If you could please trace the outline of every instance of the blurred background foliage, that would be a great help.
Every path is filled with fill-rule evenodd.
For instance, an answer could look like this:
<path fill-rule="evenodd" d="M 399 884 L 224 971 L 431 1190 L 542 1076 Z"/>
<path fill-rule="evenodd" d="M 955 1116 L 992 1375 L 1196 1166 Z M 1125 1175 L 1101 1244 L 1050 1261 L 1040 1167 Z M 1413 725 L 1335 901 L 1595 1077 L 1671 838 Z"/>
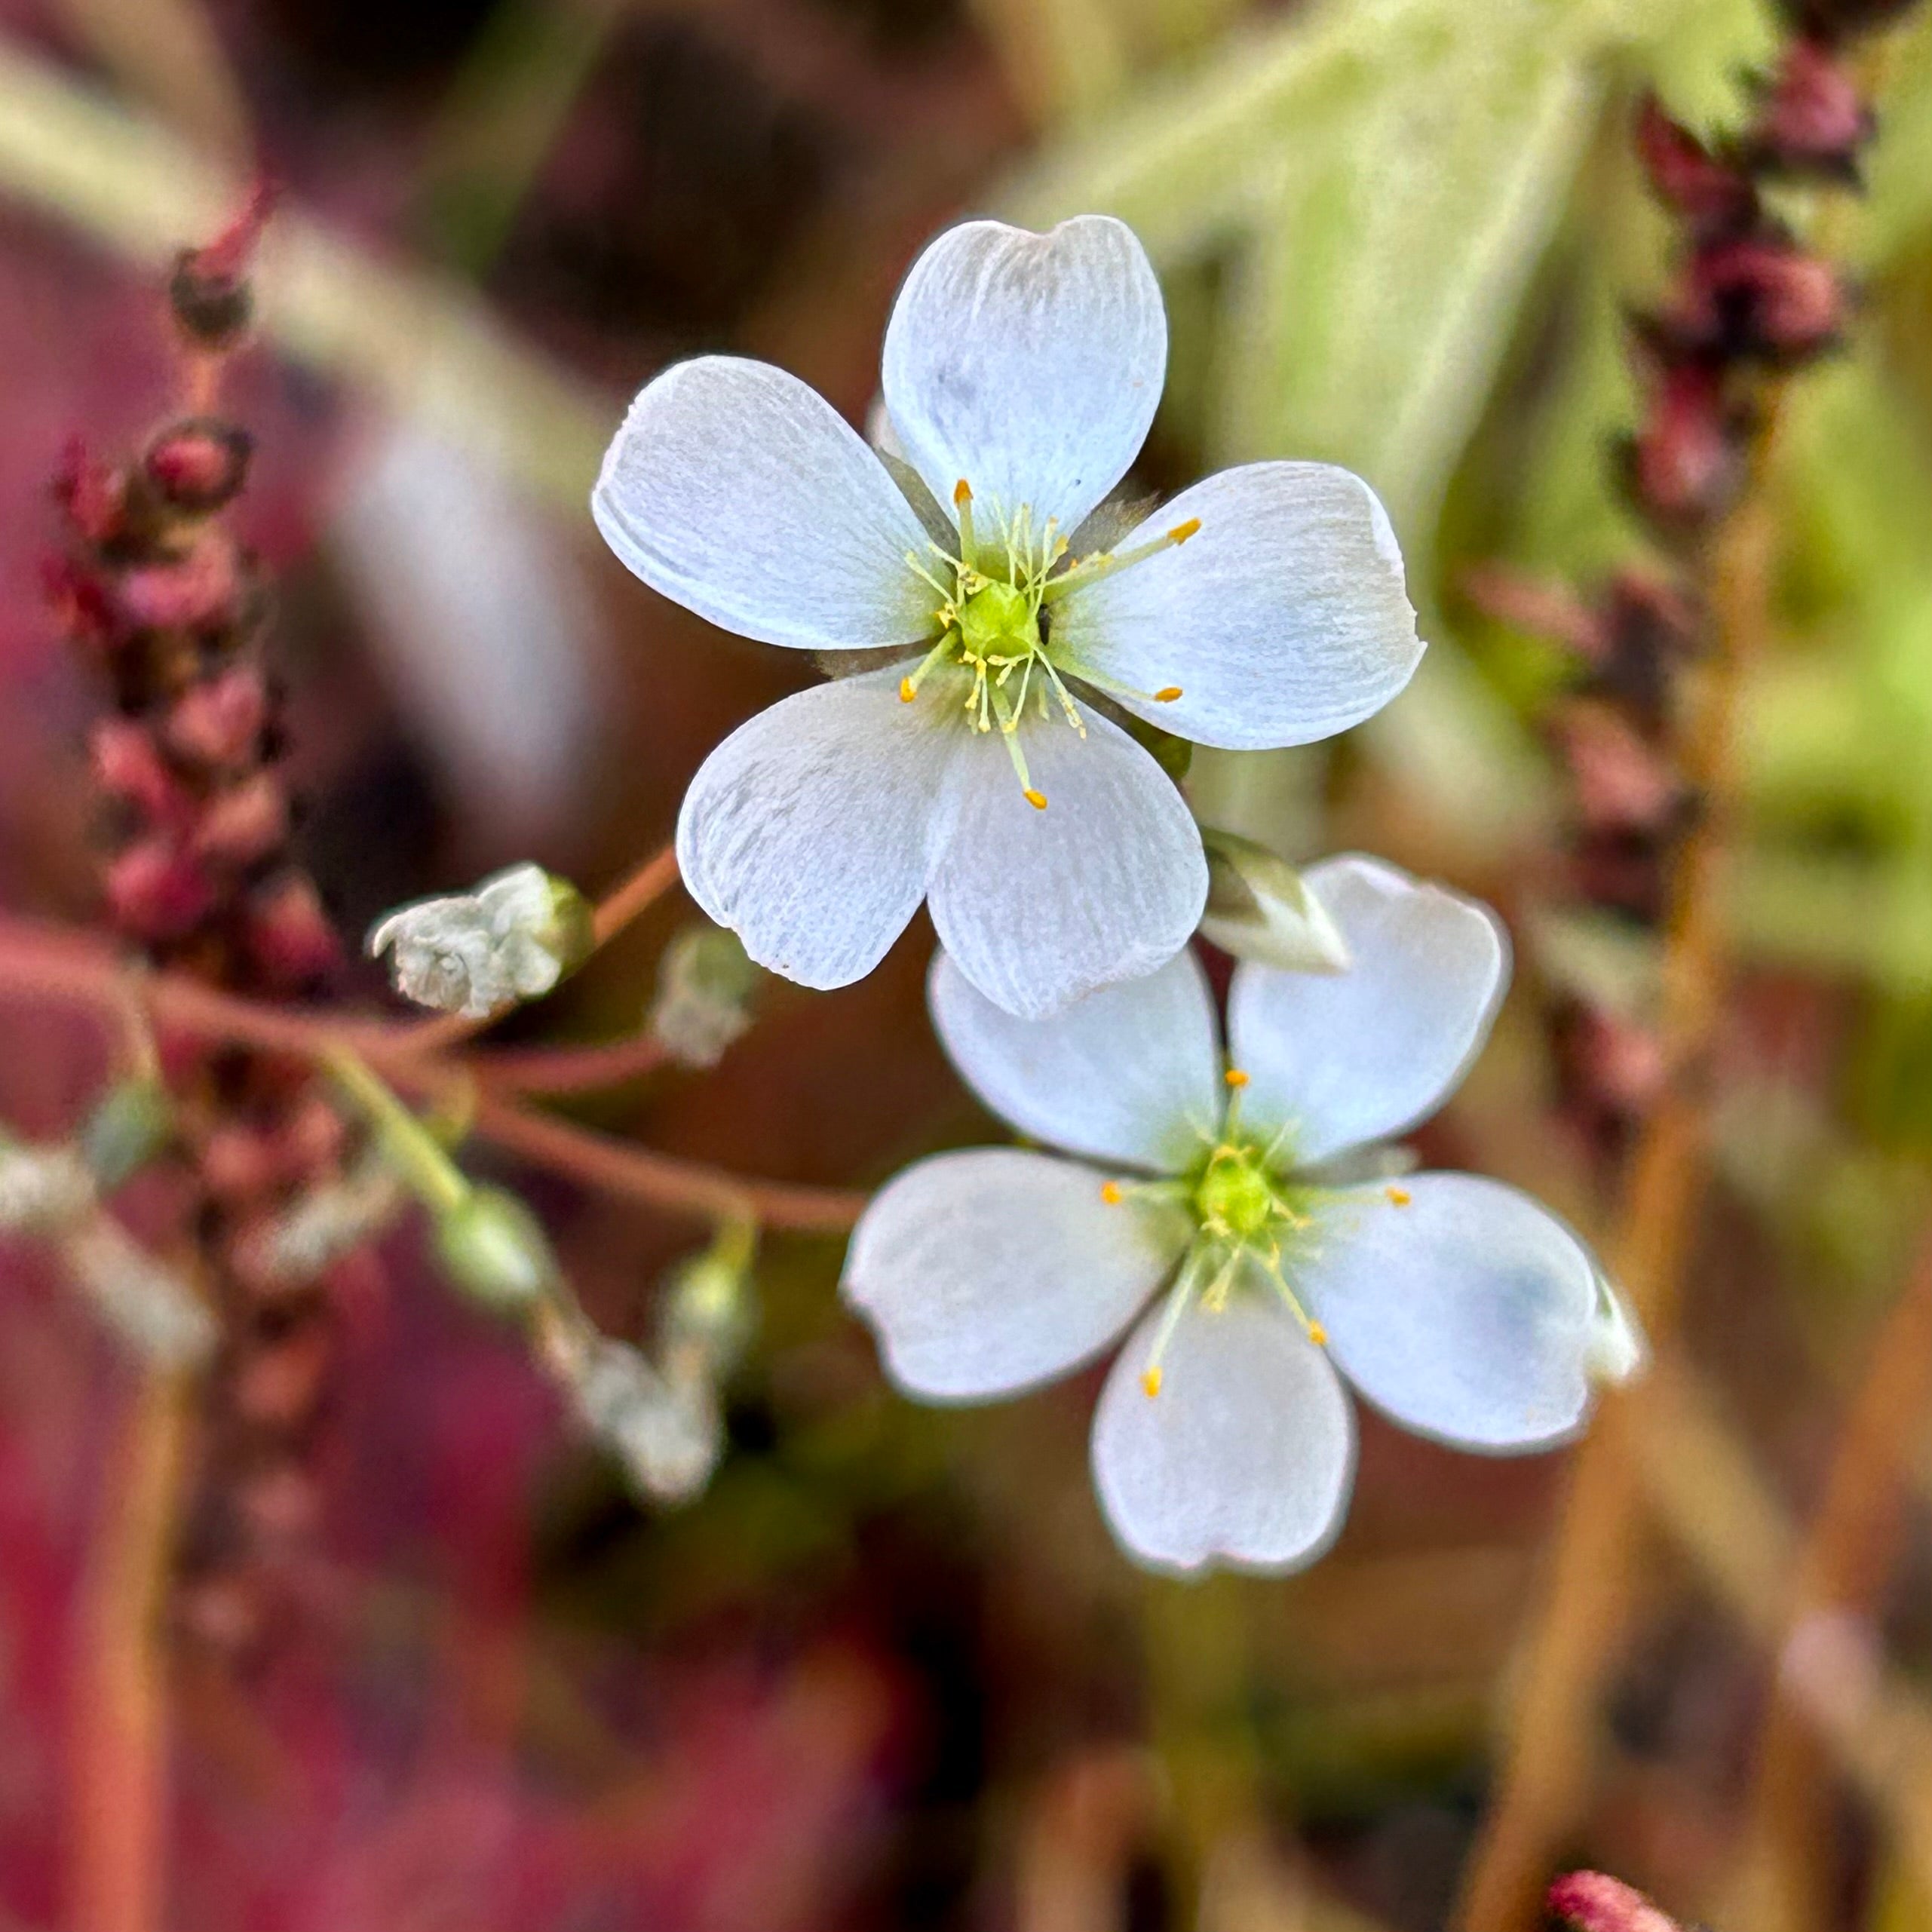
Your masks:
<path fill-rule="evenodd" d="M 1297 857 L 1357 843 L 1523 912 L 1556 816 L 1541 709 L 1564 672 L 1548 643 L 1508 629 L 1469 593 L 1479 566 L 1590 586 L 1643 540 L 1620 508 L 1608 455 L 1633 416 L 1630 306 L 1659 286 L 1667 232 L 1646 198 L 1629 140 L 1635 102 L 1654 89 L 1703 128 L 1734 115 L 1774 24 L 1759 0 L 4 0 L 0 5 L 0 345 L 17 372 L 0 408 L 7 691 L 2 878 L 10 906 L 84 915 L 87 808 L 71 744 L 90 700 L 35 616 L 36 500 L 61 437 L 137 435 L 158 406 L 152 274 L 183 238 L 211 231 L 259 149 L 290 192 L 264 265 L 265 356 L 246 401 L 262 444 L 252 533 L 281 573 L 311 859 L 353 930 L 406 894 L 534 856 L 593 883 L 663 836 L 685 777 L 734 722 L 803 675 L 650 599 L 595 549 L 583 495 L 626 395 L 664 360 L 728 345 L 796 368 L 861 419 L 876 379 L 877 337 L 897 277 L 930 232 L 974 210 L 1041 225 L 1101 209 L 1135 227 L 1166 289 L 1174 344 L 1145 481 L 1268 455 L 1349 465 L 1382 492 L 1433 648 L 1413 689 L 1336 747 L 1238 757 L 1204 754 L 1192 787 L 1201 814 Z M 1212 1868 L 1206 1918 L 1312 1932 L 1441 1923 L 1560 1476 L 1556 1462 L 1477 1464 L 1398 1439 L 1371 1421 L 1360 1503 L 1336 1556 L 1282 1584 L 1150 1584 L 1106 1543 L 1085 1479 L 1088 1385 L 991 1411 L 922 1412 L 886 1391 L 832 1292 L 837 1256 L 824 1243 L 772 1241 L 759 1266 L 763 1327 L 732 1394 L 733 1450 L 710 1492 L 688 1510 L 649 1518 L 612 1470 L 561 1441 L 514 1350 L 469 1317 L 439 1309 L 406 1247 L 397 1277 L 404 1313 L 353 1360 L 344 1411 L 354 1445 L 331 1466 L 333 1559 L 348 1580 L 271 1722 L 192 1675 L 182 1688 L 198 1872 L 182 1881 L 181 1924 L 242 1924 L 235 1898 L 281 1899 L 256 1924 L 692 1926 L 1179 1923 L 1179 1886 Z M 1748 1431 L 1765 1482 L 1796 1510 L 1814 1495 L 1835 1407 L 1893 1289 L 1932 1157 L 1932 16 L 1889 40 L 1875 77 L 1882 122 L 1867 195 L 1826 216 L 1793 194 L 1790 217 L 1854 265 L 1862 291 L 1849 351 L 1792 388 L 1765 486 L 1776 520 L 1773 647 L 1744 698 L 1732 931 L 1749 969 L 1719 1112 L 1721 1185 L 1696 1283 L 1690 1344 Z M 655 1145 L 806 1179 L 869 1182 L 935 1145 L 986 1132 L 925 1028 L 922 937 L 864 986 L 826 999 L 779 986 L 711 1078 L 673 1075 L 597 1101 L 584 1117 Z M 1723 1897 L 1759 1690 L 1710 1580 L 1674 1556 L 1648 1577 L 1587 1850 L 1692 1900 Z M 10 1504 L 42 1540 L 14 1633 L 67 1615 L 97 1475 L 85 1418 L 121 1385 L 11 1261 Z M 1431 1155 L 1544 1191 L 1587 1226 L 1603 1204 L 1552 1108 L 1536 1010 L 1566 974 L 1639 1005 L 1654 996 L 1654 960 L 1584 933 L 1526 946 L 1527 995 Z M 686 1234 L 625 1208 L 535 1188 L 588 1300 L 608 1327 L 635 1331 Z M 23 1746 L 0 1881 L 19 1922 L 54 1923 L 58 1749 Z M 514 1035 L 588 1037 L 635 1026 L 658 945 L 676 918 L 658 917 Z M 8 1117 L 57 1123 L 94 1071 L 87 1050 L 10 1017 Z M 1915 1680 L 1932 1666 L 1932 1539 L 1915 1520 L 1888 1625 Z M 262 1823 L 327 1732 L 333 1776 L 373 1780 L 381 1820 L 320 1788 Z M 1918 1924 L 1909 1884 L 1877 1861 L 1851 1922 Z M 514 1704 L 512 1770 L 474 1735 Z M 21 1732 L 58 1721 L 8 1681 Z M 439 1759 L 443 1702 L 469 1743 Z"/>

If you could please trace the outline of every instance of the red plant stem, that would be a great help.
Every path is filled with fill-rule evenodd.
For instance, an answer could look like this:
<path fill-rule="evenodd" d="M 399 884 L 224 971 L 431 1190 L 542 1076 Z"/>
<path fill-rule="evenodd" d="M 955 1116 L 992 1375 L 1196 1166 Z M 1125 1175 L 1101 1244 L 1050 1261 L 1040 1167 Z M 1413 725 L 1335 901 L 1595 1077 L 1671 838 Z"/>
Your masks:
<path fill-rule="evenodd" d="M 603 1090 L 653 1072 L 669 1057 L 662 1044 L 650 1034 L 641 1033 L 619 1040 L 575 1047 L 539 1047 L 493 1051 L 471 1063 L 471 1070 L 492 1090 L 558 1095 Z"/>
<path fill-rule="evenodd" d="M 98 940 L 69 931 L 0 917 L 0 987 L 100 1014 L 119 1010 L 132 983 L 158 1025 L 311 1061 L 345 1047 L 381 1068 L 398 1084 L 419 1093 L 443 1091 L 473 1075 L 467 1059 L 425 1047 L 422 1026 L 347 1019 L 332 1012 L 265 1006 L 166 971 L 139 977 Z M 491 1096 L 486 1089 L 476 1112 L 478 1136 L 564 1175 L 656 1206 L 703 1218 L 747 1214 L 774 1228 L 833 1232 L 850 1228 L 863 1206 L 864 1195 L 850 1191 L 759 1182 L 612 1139 Z"/>
<path fill-rule="evenodd" d="M 150 1366 L 130 1403 L 104 1495 L 106 1513 L 87 1579 L 71 1771 L 69 1923 L 76 1932 L 161 1932 L 164 1918 L 168 1704 L 162 1621 L 185 1474 L 192 1409 L 190 1382 L 181 1370 Z"/>

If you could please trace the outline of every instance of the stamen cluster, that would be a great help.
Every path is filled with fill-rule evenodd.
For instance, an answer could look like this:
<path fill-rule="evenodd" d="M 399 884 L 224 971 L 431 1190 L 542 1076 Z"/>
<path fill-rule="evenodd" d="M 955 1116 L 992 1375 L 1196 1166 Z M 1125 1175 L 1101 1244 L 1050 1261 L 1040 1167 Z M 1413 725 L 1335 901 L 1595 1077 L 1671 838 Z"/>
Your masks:
<path fill-rule="evenodd" d="M 928 545 L 931 560 L 950 575 L 949 584 L 915 552 L 906 561 L 941 599 L 933 613 L 939 639 L 899 688 L 902 701 L 911 704 L 934 670 L 950 665 L 968 674 L 962 707 L 972 730 L 1001 731 L 1026 799 L 1038 809 L 1045 809 L 1047 799 L 1033 784 L 1017 733 L 1031 697 L 1042 722 L 1050 719 L 1050 689 L 1065 720 L 1084 739 L 1087 726 L 1049 648 L 1052 605 L 1069 592 L 1186 541 L 1201 528 L 1196 518 L 1124 554 L 1096 552 L 1062 570 L 1070 543 L 1052 517 L 1035 532 L 1032 506 L 1023 504 L 1012 516 L 996 505 L 997 541 L 989 546 L 976 542 L 974 495 L 968 479 L 960 479 L 953 492 L 959 538 L 957 554 L 935 541 Z M 1182 696 L 1181 687 L 1170 685 L 1153 694 L 1126 693 L 1170 703 Z M 1090 671 L 1069 664 L 1066 671 L 1102 688 L 1115 688 Z"/>

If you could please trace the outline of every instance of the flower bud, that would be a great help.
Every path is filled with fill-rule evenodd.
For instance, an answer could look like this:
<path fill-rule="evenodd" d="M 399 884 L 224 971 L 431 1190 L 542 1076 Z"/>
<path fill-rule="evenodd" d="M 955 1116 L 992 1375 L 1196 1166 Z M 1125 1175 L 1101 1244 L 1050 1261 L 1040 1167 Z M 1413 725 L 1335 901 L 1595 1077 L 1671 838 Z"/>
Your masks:
<path fill-rule="evenodd" d="M 1648 1366 L 1649 1347 L 1633 1313 L 1615 1286 L 1599 1271 L 1596 1278 L 1598 1296 L 1585 1354 L 1585 1367 L 1592 1380 L 1602 1385 L 1620 1387 L 1636 1378 Z"/>
<path fill-rule="evenodd" d="M 149 447 L 143 462 L 146 474 L 155 493 L 172 508 L 194 515 L 209 514 L 227 504 L 243 488 L 252 451 L 252 440 L 240 427 L 212 418 L 196 418 L 178 423 L 165 430 Z"/>
<path fill-rule="evenodd" d="M 595 944 L 590 908 L 574 886 L 531 863 L 492 874 L 471 893 L 422 900 L 399 908 L 373 928 L 366 943 L 372 958 L 389 952 L 391 983 L 399 994 L 423 1006 L 473 1019 L 486 1018 L 509 1005 L 546 994 L 587 956 Z"/>
<path fill-rule="evenodd" d="M 92 1212 L 98 1197 L 95 1179 L 77 1150 L 64 1144 L 42 1148 L 0 1139 L 0 1231 L 42 1234 L 60 1231 Z"/>
<path fill-rule="evenodd" d="M 705 1487 L 723 1449 L 723 1425 L 708 1382 L 674 1386 L 658 1373 L 639 1350 L 621 1342 L 599 1338 L 587 1354 L 572 1391 L 581 1422 L 618 1457 L 640 1492 L 655 1501 L 673 1504 L 689 1501 Z"/>
<path fill-rule="evenodd" d="M 204 1362 L 212 1354 L 219 1338 L 212 1314 L 186 1281 L 150 1255 L 111 1216 L 97 1213 L 62 1239 L 60 1251 L 66 1268 L 110 1326 L 139 1353 L 158 1362 L 186 1366 Z"/>
<path fill-rule="evenodd" d="M 268 718 L 269 700 L 260 671 L 251 666 L 238 666 L 189 687 L 168 708 L 160 728 L 167 750 L 179 759 L 212 769 L 239 768 L 254 762 L 259 753 L 262 734 Z"/>
<path fill-rule="evenodd" d="M 1255 841 L 1215 828 L 1202 826 L 1201 833 L 1209 868 L 1209 894 L 1200 931 L 1210 942 L 1237 958 L 1294 971 L 1332 974 L 1346 971 L 1351 961 L 1342 935 L 1292 866 Z"/>
<path fill-rule="evenodd" d="M 95 1108 L 80 1135 L 81 1154 L 103 1193 L 113 1191 L 167 1145 L 173 1133 L 173 1108 L 167 1090 L 157 1078 L 141 1078 L 118 1082 Z"/>
<path fill-rule="evenodd" d="M 1858 152 L 1875 131 L 1875 120 L 1848 66 L 1834 50 L 1809 37 L 1799 35 L 1787 43 L 1777 73 L 1769 83 L 1750 143 L 1753 157 L 1762 165 L 1795 174 L 1809 174 L 1854 186 L 1859 182 Z"/>
<path fill-rule="evenodd" d="M 1757 194 L 1749 177 L 1725 158 L 1712 152 L 1694 134 L 1670 116 L 1654 97 L 1646 99 L 1639 112 L 1636 136 L 1637 148 L 1654 192 L 1673 212 L 1704 230 L 1742 224 L 1757 210 Z"/>
<path fill-rule="evenodd" d="M 559 1268 L 547 1237 L 538 1218 L 519 1198 L 502 1188 L 472 1186 L 461 1200 L 437 1217 L 435 1237 L 438 1258 L 455 1286 L 492 1310 L 514 1311 L 528 1307 L 549 1292 L 559 1278 Z"/>
<path fill-rule="evenodd" d="M 706 1069 L 714 1065 L 750 1024 L 750 1004 L 761 975 L 735 934 L 706 922 L 687 927 L 673 937 L 661 958 L 655 995 L 646 1020 L 647 1032 L 682 1065 Z"/>
<path fill-rule="evenodd" d="M 335 931 L 313 882 L 305 875 L 291 869 L 268 880 L 250 894 L 244 934 L 250 957 L 258 968 L 278 986 L 293 990 L 311 988 L 333 971 L 339 956 Z"/>
<path fill-rule="evenodd" d="M 127 848 L 108 868 L 104 887 L 114 920 L 124 932 L 143 940 L 159 942 L 181 938 L 201 922 L 212 909 L 215 897 L 213 885 L 201 864 L 164 836 L 146 838 Z"/>
<path fill-rule="evenodd" d="M 674 1268 L 667 1283 L 661 1322 L 663 1358 L 667 1372 L 680 1382 L 700 1375 L 713 1380 L 728 1373 L 741 1351 L 752 1326 L 753 1312 L 747 1291 L 756 1240 L 756 1229 L 747 1222 L 725 1225 L 710 1247 Z"/>

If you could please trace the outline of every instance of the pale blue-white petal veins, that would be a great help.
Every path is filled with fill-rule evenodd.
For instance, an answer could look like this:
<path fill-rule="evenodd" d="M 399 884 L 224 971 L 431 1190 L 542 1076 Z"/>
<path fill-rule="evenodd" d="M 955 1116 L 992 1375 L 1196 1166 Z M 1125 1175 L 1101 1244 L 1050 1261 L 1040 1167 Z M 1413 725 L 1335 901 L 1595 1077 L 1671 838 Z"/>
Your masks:
<path fill-rule="evenodd" d="M 1306 869 L 1303 882 L 1339 929 L 1353 963 L 1346 972 L 1317 976 L 1246 964 L 1236 971 L 1228 1001 L 1231 1056 L 1250 1078 L 1243 1096 L 1243 1121 L 1256 1132 L 1288 1131 L 1286 1146 L 1297 1164 L 1319 1161 L 1344 1149 L 1397 1134 L 1437 1111 L 1480 1050 L 1507 984 L 1510 952 L 1504 930 L 1486 906 L 1372 858 L 1348 854 Z"/>
<path fill-rule="evenodd" d="M 807 649 L 859 649 L 912 644 L 931 633 L 935 595 L 906 563 L 906 554 L 927 554 L 928 535 L 878 458 L 827 403 L 799 379 L 772 366 L 736 357 L 704 357 L 667 369 L 639 394 L 608 452 L 591 502 L 597 525 L 618 558 L 652 587 L 725 629 L 768 643 Z"/>
<path fill-rule="evenodd" d="M 1422 655 L 1397 542 L 1384 511 L 1368 485 L 1348 471 L 1326 464 L 1271 461 L 1222 472 L 1185 489 L 1118 543 L 1117 555 L 1199 519 L 1199 529 L 1182 543 L 1068 593 L 1053 608 L 1055 657 L 1089 671 L 1135 713 L 1199 744 L 1235 750 L 1299 745 L 1330 736 L 1372 716 L 1403 689 Z M 1182 696 L 1164 704 L 1152 694 L 1178 685 Z"/>
<path fill-rule="evenodd" d="M 1541 1449 L 1569 1440 L 1585 1421 L 1600 1354 L 1601 1302 L 1597 1269 L 1590 1254 L 1566 1225 L 1525 1194 L 1493 1179 L 1458 1173 L 1428 1173 L 1336 1197 L 1319 1209 L 1311 1251 L 1297 1264 L 1294 1286 L 1323 1326 L 1336 1364 L 1364 1397 L 1406 1428 L 1466 1449 L 1503 1453 Z"/>
<path fill-rule="evenodd" d="M 887 331 L 882 374 L 885 400 L 905 453 L 942 504 L 950 504 L 961 478 L 971 486 L 983 532 L 995 512 L 1031 506 L 1036 530 L 1050 517 L 1069 532 L 1127 473 L 1152 424 L 1164 382 L 1167 330 L 1160 287 L 1138 239 L 1112 217 L 1083 215 L 1042 235 L 990 220 L 963 223 L 938 236 L 914 265 L 901 289 Z"/>
<path fill-rule="evenodd" d="M 906 1170 L 872 1198 L 853 1234 L 842 1285 L 842 1296 L 873 1327 L 888 1375 L 906 1394 L 937 1401 L 968 1401 L 1010 1394 L 1050 1381 L 1090 1360 L 1113 1341 L 1175 1263 L 1185 1230 L 1161 1213 L 1102 1202 L 1101 1176 L 1079 1164 L 1013 1149 L 982 1149 L 935 1155 Z"/>
<path fill-rule="evenodd" d="M 1142 1384 L 1163 1312 L 1158 1306 L 1137 1326 L 1109 1375 L 1095 1417 L 1091 1445 L 1093 1474 L 1105 1516 L 1116 1538 L 1133 1559 L 1154 1569 L 1185 1575 L 1218 1566 L 1274 1574 L 1302 1568 L 1323 1554 L 1341 1528 L 1354 1477 L 1356 1437 L 1354 1412 L 1332 1366 L 1283 1306 L 1251 1287 L 1237 1290 L 1219 1311 L 1194 1305 L 1175 1326 L 1162 1357 L 1160 1392 L 1148 1397 Z"/>
<path fill-rule="evenodd" d="M 928 1001 L 935 1027 L 955 1068 L 986 1106 L 1019 1131 L 1069 1152 L 1168 1173 L 1188 1166 L 1219 1125 L 1222 1092 L 1215 1012 L 1205 974 L 1187 947 L 1152 974 L 1096 991 L 1044 1020 L 1017 1018 L 977 989 L 943 949 L 935 955 L 928 980 Z"/>
<path fill-rule="evenodd" d="M 953 762 L 947 838 L 928 881 L 931 914 L 942 941 L 967 979 L 996 1004 L 1024 1019 L 1043 1019 L 1098 988 L 1147 974 L 1167 962 L 1189 939 L 1205 903 L 1208 876 L 1198 827 L 1179 792 L 1148 753 L 1118 727 L 1088 709 L 1084 738 L 1056 716 L 1021 728 L 1032 786 L 1049 801 L 1043 811 L 1027 802 L 999 732 L 966 734 Z"/>
<path fill-rule="evenodd" d="M 692 780 L 679 812 L 676 849 L 686 889 L 714 921 L 738 932 L 752 959 L 784 977 L 821 989 L 848 984 L 872 971 L 910 919 L 925 892 L 932 831 L 946 779 L 947 750 L 961 735 L 925 707 L 900 704 L 897 668 L 835 680 L 787 698 L 747 722 L 713 751 Z"/>

